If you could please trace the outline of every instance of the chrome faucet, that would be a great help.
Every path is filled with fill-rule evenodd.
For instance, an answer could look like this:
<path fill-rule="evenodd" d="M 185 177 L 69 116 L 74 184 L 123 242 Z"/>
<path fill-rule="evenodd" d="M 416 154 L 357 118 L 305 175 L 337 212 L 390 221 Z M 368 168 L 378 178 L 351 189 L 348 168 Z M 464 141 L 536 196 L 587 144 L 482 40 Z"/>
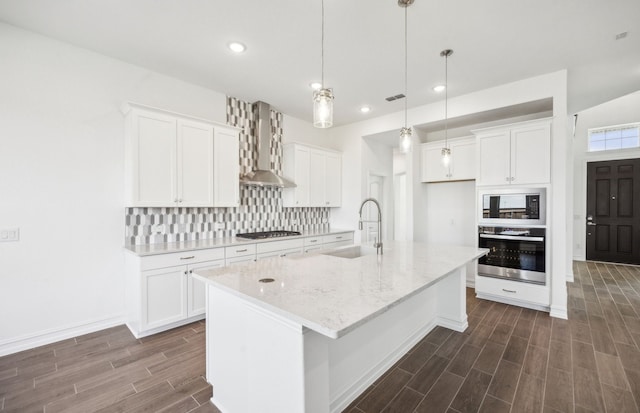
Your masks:
<path fill-rule="evenodd" d="M 380 205 L 376 199 L 372 198 L 366 198 L 362 203 L 359 210 L 359 229 L 363 230 L 362 212 L 364 205 L 368 202 L 372 202 L 376 205 L 378 212 L 378 217 L 377 221 L 378 225 L 378 236 L 375 241 L 373 245 L 376 249 L 377 254 L 381 255 L 383 254 L 382 231 L 382 220 L 381 209 Z"/>

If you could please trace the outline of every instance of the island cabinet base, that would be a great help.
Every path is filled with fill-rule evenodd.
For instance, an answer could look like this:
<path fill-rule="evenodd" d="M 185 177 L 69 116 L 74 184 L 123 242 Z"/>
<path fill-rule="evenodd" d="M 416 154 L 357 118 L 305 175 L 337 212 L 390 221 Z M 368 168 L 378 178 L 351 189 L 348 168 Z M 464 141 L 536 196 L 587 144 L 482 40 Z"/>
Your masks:
<path fill-rule="evenodd" d="M 467 327 L 465 283 L 465 266 L 444 277 L 439 281 L 364 322 L 337 338 L 328 337 L 309 328 L 287 316 L 253 303 L 213 284 L 207 285 L 207 379 L 213 386 L 212 402 L 224 413 L 259 412 L 318 413 L 341 412 L 355 399 L 437 325 L 463 332 Z"/>

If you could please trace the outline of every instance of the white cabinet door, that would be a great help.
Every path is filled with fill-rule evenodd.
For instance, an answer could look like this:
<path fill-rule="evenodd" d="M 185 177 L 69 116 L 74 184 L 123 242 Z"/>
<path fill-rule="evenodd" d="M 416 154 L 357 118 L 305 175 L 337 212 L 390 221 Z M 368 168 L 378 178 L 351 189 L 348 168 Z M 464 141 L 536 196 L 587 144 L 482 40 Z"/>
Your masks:
<path fill-rule="evenodd" d="M 474 138 L 453 142 L 452 142 L 450 146 L 452 153 L 451 163 L 449 169 L 449 179 L 454 180 L 472 180 L 476 178 L 476 144 Z"/>
<path fill-rule="evenodd" d="M 342 185 L 341 181 L 342 173 L 342 158 L 339 154 L 327 153 L 325 163 L 326 172 L 325 173 L 325 206 L 332 207 L 337 207 L 341 206 L 341 199 Z"/>
<path fill-rule="evenodd" d="M 177 197 L 177 170 L 176 141 L 175 137 L 176 129 L 176 119 L 173 117 L 149 111 L 135 110 L 131 113 L 128 148 L 128 172 L 129 186 L 128 202 L 129 206 L 173 206 Z"/>
<path fill-rule="evenodd" d="M 447 168 L 442 164 L 441 155 L 442 145 L 429 145 L 423 144 L 421 147 L 421 182 L 434 182 L 445 181 L 449 179 L 449 168 Z"/>
<path fill-rule="evenodd" d="M 515 184 L 550 183 L 550 124 L 546 122 L 541 124 L 535 124 L 511 129 L 511 183 Z"/>
<path fill-rule="evenodd" d="M 219 268 L 224 266 L 224 260 L 204 262 L 189 266 L 188 275 L 188 307 L 187 316 L 189 317 L 204 314 L 206 309 L 206 286 L 204 282 L 194 278 L 192 274 L 197 271 L 215 268 Z"/>
<path fill-rule="evenodd" d="M 234 207 L 239 205 L 239 141 L 238 132 L 234 130 L 215 127 L 214 136 L 214 177 L 213 188 L 214 194 L 213 205 L 217 207 Z"/>
<path fill-rule="evenodd" d="M 477 143 L 478 147 L 478 160 L 477 177 L 478 185 L 505 185 L 510 183 L 510 156 L 511 152 L 510 147 L 510 134 L 509 129 L 481 135 L 478 135 Z"/>
<path fill-rule="evenodd" d="M 178 118 L 177 125 L 177 154 L 178 176 L 178 206 L 198 207 L 213 206 L 213 157 L 214 153 L 213 142 L 213 125 Z"/>
<path fill-rule="evenodd" d="M 449 141 L 448 145 L 451 150 L 451 161 L 448 167 L 443 166 L 441 152 L 444 145 L 444 141 L 426 143 L 421 145 L 421 182 L 438 182 L 455 180 L 455 181 L 476 179 L 476 140 L 473 136 L 464 138 L 456 138 Z"/>
<path fill-rule="evenodd" d="M 296 144 L 285 145 L 283 152 L 283 176 L 296 184 L 296 188 L 285 188 L 283 191 L 283 206 L 288 207 L 304 207 L 309 206 L 309 187 L 310 169 L 309 165 L 310 159 L 310 148 Z"/>
<path fill-rule="evenodd" d="M 283 189 L 283 207 L 336 207 L 341 206 L 342 190 L 342 157 L 340 153 L 295 143 L 291 143 L 284 146 L 283 157 L 283 173 L 284 177 L 293 181 L 298 186 L 294 188 Z"/>
<path fill-rule="evenodd" d="M 316 150 L 311 150 L 310 154 L 309 171 L 309 206 L 316 207 L 325 206 L 325 191 L 326 179 L 325 175 L 326 167 L 326 157 L 324 153 Z"/>
<path fill-rule="evenodd" d="M 178 266 L 146 271 L 142 272 L 143 281 L 142 314 L 142 330 L 147 330 L 163 326 L 170 323 L 179 321 L 187 317 L 187 273 L 187 266 Z"/>

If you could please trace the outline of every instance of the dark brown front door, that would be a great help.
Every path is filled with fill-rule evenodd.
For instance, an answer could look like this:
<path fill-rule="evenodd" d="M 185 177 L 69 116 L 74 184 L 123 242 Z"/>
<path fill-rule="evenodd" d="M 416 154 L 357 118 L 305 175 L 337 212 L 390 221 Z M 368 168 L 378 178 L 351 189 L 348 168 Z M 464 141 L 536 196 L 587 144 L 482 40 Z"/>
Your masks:
<path fill-rule="evenodd" d="M 587 188 L 586 259 L 590 260 L 636 264 L 640 264 L 640 159 L 593 162 L 587 163 Z"/>

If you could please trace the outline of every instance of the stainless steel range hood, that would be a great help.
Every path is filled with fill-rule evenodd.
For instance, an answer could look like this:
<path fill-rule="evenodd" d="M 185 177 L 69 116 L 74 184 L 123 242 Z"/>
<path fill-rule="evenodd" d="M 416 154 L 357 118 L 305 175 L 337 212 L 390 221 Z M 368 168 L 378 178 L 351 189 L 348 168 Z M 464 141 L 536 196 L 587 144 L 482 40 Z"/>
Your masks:
<path fill-rule="evenodd" d="M 271 170 L 270 159 L 270 151 L 272 136 L 270 121 L 270 107 L 267 103 L 261 102 L 256 102 L 258 115 L 256 129 L 256 140 L 258 157 L 257 162 L 257 169 L 248 173 L 240 178 L 240 182 L 245 185 L 252 186 L 262 186 L 286 188 L 296 187 L 296 184 L 276 174 Z"/>

